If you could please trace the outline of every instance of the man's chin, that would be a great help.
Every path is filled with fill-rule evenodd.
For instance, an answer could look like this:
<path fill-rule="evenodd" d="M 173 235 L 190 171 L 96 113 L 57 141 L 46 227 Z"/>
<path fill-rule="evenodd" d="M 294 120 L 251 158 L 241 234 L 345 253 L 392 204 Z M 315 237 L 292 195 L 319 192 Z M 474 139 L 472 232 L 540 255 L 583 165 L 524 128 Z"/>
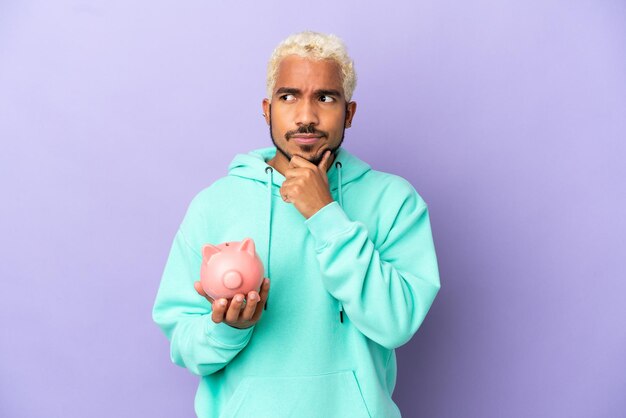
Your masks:
<path fill-rule="evenodd" d="M 322 159 L 324 154 L 328 148 L 325 147 L 318 152 L 303 153 L 299 152 L 297 152 L 293 153 L 294 156 L 298 156 L 310 162 L 315 165 L 319 165 Z"/>
<path fill-rule="evenodd" d="M 321 161 L 323 157 L 323 154 L 319 155 L 317 155 L 310 158 L 307 158 L 308 161 L 317 166 Z"/>

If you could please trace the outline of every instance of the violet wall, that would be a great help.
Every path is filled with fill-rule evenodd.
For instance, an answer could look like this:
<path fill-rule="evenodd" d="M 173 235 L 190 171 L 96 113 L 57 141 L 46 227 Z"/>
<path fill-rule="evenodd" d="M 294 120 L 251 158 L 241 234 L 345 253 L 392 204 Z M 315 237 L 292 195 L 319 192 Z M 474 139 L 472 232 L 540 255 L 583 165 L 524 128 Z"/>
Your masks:
<path fill-rule="evenodd" d="M 452 418 L 465 417 L 535 417 L 614 418 L 626 416 L 626 223 L 624 213 L 626 202 L 626 2 L 602 0 L 405 1 L 370 3 L 351 1 L 61 1 L 0 1 L 0 352 L 0 417 L 192 417 L 196 377 L 169 362 L 168 342 L 149 316 L 172 238 L 192 196 L 224 174 L 234 154 L 271 144 L 261 113 L 267 59 L 276 44 L 288 34 L 306 29 L 335 33 L 345 40 L 358 68 L 357 113 L 344 145 L 376 168 L 409 178 L 429 205 L 443 286 L 424 324 L 410 343 L 398 349 L 399 376 L 394 398 L 406 417 Z"/>

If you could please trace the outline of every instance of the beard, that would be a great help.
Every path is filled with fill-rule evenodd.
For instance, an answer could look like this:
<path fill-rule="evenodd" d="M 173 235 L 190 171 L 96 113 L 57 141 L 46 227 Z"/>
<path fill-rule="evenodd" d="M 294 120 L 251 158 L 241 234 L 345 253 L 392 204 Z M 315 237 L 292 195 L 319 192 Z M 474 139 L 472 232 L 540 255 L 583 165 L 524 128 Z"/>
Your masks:
<path fill-rule="evenodd" d="M 271 104 L 269 106 L 269 132 L 273 144 L 282 155 L 290 161 L 294 156 L 278 145 L 273 135 Z M 317 166 L 321 161 L 326 150 L 322 148 L 322 152 L 318 155 L 307 158 L 302 155 L 298 155 L 300 156 L 313 164 Z M 344 113 L 344 122 L 340 142 L 335 148 L 326 148 L 330 150 L 332 155 L 335 156 L 337 151 L 343 142 L 345 135 L 345 129 L 346 125 Z M 314 148 L 314 145 L 303 144 L 305 145 L 299 145 L 302 152 L 307 154 L 313 152 Z M 303 129 L 299 129 L 298 133 L 316 133 L 315 128 L 310 125 Z M 287 141 L 289 140 L 287 132 L 285 139 Z"/>

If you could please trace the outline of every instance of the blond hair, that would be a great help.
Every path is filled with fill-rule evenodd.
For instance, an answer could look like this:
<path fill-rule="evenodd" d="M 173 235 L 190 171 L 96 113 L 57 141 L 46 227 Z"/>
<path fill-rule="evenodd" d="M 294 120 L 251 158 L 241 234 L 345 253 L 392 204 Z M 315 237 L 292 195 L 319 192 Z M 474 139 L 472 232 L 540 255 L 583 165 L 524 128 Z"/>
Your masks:
<path fill-rule="evenodd" d="M 266 84 L 267 88 L 267 97 L 271 102 L 278 72 L 278 68 L 283 58 L 290 55 L 294 55 L 315 60 L 323 60 L 327 59 L 335 61 L 340 66 L 343 87 L 345 98 L 348 103 L 351 99 L 356 85 L 356 75 L 353 61 L 348 55 L 347 50 L 342 40 L 337 36 L 330 34 L 325 34 L 309 31 L 305 31 L 300 33 L 294 34 L 288 37 L 277 46 L 273 52 L 268 63 Z"/>

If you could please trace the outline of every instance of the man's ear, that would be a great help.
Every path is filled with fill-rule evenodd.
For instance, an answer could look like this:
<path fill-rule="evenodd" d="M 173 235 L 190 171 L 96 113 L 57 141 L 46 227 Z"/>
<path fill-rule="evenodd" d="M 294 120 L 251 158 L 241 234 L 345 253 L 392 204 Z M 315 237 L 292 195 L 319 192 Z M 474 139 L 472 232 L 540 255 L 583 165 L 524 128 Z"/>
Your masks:
<path fill-rule="evenodd" d="M 262 103 L 263 115 L 268 125 L 270 124 L 270 107 L 271 105 L 269 99 L 265 98 Z"/>
<path fill-rule="evenodd" d="M 346 104 L 346 113 L 345 124 L 346 128 L 347 128 L 351 127 L 352 121 L 353 118 L 356 111 L 357 106 L 356 102 L 353 101 Z"/>

